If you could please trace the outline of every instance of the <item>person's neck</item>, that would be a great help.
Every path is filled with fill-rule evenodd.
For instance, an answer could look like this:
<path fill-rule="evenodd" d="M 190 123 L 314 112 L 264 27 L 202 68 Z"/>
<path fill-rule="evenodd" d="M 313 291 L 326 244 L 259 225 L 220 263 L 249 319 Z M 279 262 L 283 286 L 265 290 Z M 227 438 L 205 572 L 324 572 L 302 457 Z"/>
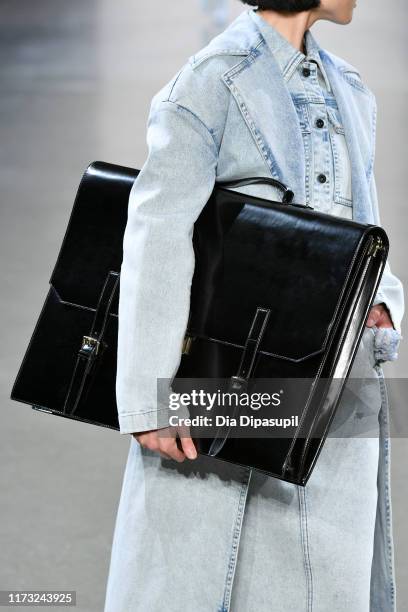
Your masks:
<path fill-rule="evenodd" d="M 294 14 L 285 14 L 271 10 L 257 10 L 256 13 L 262 17 L 265 21 L 271 25 L 283 36 L 288 40 L 291 45 L 303 53 L 305 53 L 304 42 L 304 33 L 315 21 L 314 15 L 309 11 L 305 11 Z"/>

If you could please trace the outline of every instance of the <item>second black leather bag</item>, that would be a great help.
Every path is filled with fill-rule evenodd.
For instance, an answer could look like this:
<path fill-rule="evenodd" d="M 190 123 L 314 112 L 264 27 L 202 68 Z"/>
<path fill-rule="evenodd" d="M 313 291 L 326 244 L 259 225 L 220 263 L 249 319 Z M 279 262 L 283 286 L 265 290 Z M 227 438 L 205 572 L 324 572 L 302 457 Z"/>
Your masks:
<path fill-rule="evenodd" d="M 325 214 L 291 202 L 292 193 L 274 179 L 258 178 L 217 185 L 195 224 L 193 240 L 196 262 L 192 287 L 189 322 L 177 377 L 231 377 L 231 383 L 241 390 L 252 377 L 305 379 L 310 381 L 306 401 L 298 408 L 301 418 L 293 436 L 276 439 L 234 438 L 225 433 L 211 440 L 196 440 L 199 452 L 258 469 L 283 480 L 304 485 L 310 476 L 325 439 L 357 350 L 367 316 L 382 274 L 389 248 L 387 236 L 383 228 Z M 11 397 L 46 412 L 115 429 L 119 429 L 115 394 L 119 274 L 130 189 L 138 174 L 137 170 L 96 161 L 88 167 L 81 181 L 67 230 L 50 282 L 50 288 L 14 384 Z M 269 182 L 283 189 L 283 203 L 242 194 L 230 188 L 253 182 Z M 318 392 L 318 380 L 329 381 Z"/>

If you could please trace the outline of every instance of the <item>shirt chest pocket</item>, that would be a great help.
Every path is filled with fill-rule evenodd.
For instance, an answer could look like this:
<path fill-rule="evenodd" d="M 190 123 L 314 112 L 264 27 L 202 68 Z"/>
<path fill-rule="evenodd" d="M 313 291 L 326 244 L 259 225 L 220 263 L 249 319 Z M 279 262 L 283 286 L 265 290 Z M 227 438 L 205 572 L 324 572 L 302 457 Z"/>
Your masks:
<path fill-rule="evenodd" d="M 329 135 L 333 157 L 334 185 L 334 192 L 333 196 L 335 202 L 347 206 L 352 206 L 351 171 L 349 155 L 345 135 L 343 123 L 339 111 L 337 107 L 327 106 L 327 113 L 329 125 Z"/>

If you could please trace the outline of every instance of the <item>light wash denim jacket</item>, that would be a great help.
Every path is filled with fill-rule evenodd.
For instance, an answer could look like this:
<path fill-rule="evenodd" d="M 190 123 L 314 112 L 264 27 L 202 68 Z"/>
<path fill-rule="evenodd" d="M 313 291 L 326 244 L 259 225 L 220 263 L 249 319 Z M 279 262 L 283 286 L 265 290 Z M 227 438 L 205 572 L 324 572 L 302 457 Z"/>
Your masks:
<path fill-rule="evenodd" d="M 121 269 L 116 391 L 121 434 L 153 429 L 168 425 L 168 405 L 157 399 L 157 378 L 173 379 L 180 363 L 182 343 L 188 320 L 191 282 L 194 270 L 193 225 L 212 192 L 215 180 L 226 180 L 249 176 L 272 176 L 287 184 L 294 191 L 296 203 L 306 203 L 311 193 L 304 148 L 304 130 L 310 130 L 310 121 L 301 98 L 292 97 L 273 50 L 272 27 L 249 8 L 189 60 L 153 97 L 147 124 L 148 156 L 131 190 Z M 308 42 L 316 47 L 337 105 L 331 116 L 339 133 L 343 130 L 350 158 L 351 188 L 347 189 L 347 181 L 341 179 L 342 165 L 334 166 L 334 201 L 341 206 L 350 207 L 356 221 L 381 224 L 373 169 L 375 151 L 376 101 L 355 67 L 320 47 L 308 31 Z M 374 304 L 384 302 L 389 309 L 395 329 L 400 333 L 404 307 L 403 286 L 387 264 Z M 278 200 L 281 194 L 270 185 L 250 185 L 237 190 L 257 196 Z"/>

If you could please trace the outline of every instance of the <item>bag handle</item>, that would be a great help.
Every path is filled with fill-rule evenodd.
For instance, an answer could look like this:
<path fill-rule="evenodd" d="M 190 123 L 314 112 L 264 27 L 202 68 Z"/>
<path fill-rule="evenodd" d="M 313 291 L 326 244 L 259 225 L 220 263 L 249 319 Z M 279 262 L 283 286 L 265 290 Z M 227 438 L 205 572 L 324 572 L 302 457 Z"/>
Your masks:
<path fill-rule="evenodd" d="M 288 204 L 292 202 L 294 196 L 294 192 L 288 188 L 285 184 L 278 180 L 271 177 L 247 177 L 245 178 L 232 180 L 222 181 L 216 181 L 216 184 L 221 187 L 227 188 L 232 187 L 242 186 L 250 184 L 269 184 L 274 186 L 278 188 L 283 192 L 282 203 Z"/>

